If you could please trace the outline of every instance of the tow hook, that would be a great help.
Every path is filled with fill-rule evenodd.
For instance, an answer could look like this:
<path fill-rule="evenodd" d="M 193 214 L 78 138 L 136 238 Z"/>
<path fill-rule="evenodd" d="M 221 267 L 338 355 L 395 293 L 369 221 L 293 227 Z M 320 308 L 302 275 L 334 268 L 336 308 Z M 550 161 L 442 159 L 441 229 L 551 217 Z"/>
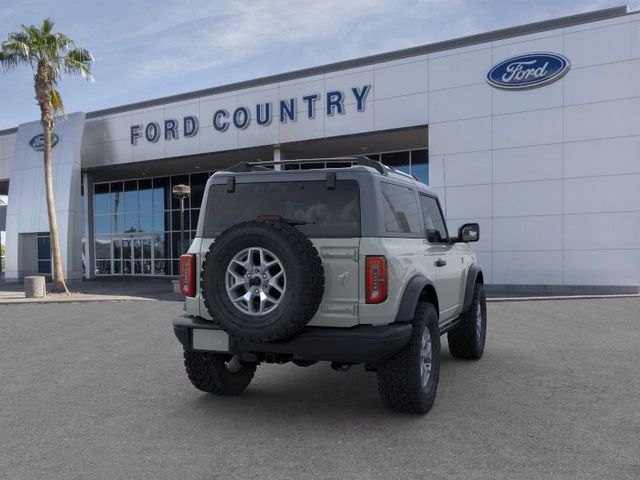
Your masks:
<path fill-rule="evenodd" d="M 347 363 L 337 362 L 332 362 L 330 367 L 334 370 L 344 372 L 348 371 L 351 367 L 351 364 Z"/>
<path fill-rule="evenodd" d="M 240 371 L 242 368 L 242 364 L 240 360 L 240 356 L 238 355 L 234 355 L 229 361 L 225 363 L 226 368 L 232 373 L 236 373 Z"/>

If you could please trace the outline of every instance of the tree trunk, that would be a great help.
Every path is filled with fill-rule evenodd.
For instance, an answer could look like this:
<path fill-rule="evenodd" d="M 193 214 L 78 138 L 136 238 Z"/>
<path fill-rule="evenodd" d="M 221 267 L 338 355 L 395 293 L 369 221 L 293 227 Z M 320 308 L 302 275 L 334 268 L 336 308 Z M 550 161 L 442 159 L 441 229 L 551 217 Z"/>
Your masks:
<path fill-rule="evenodd" d="M 44 166 L 47 206 L 51 240 L 52 252 L 52 267 L 53 287 L 51 291 L 69 293 L 68 289 L 65 282 L 62 266 L 62 262 L 56 211 L 53 190 L 53 183 L 51 145 L 51 137 L 52 129 L 47 124 L 43 124 L 45 145 L 44 154 Z"/>

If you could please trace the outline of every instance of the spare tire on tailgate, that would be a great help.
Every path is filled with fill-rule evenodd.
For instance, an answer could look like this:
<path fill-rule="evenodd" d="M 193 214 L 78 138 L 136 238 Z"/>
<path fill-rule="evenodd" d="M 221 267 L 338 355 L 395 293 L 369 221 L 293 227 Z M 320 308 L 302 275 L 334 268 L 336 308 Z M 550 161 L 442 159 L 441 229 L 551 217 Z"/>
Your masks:
<path fill-rule="evenodd" d="M 265 342 L 286 339 L 303 329 L 317 311 L 324 293 L 324 272 L 319 254 L 308 238 L 293 226 L 282 222 L 249 221 L 232 226 L 220 234 L 207 252 L 202 270 L 201 285 L 205 305 L 214 320 L 228 332 L 242 339 L 257 342 Z"/>

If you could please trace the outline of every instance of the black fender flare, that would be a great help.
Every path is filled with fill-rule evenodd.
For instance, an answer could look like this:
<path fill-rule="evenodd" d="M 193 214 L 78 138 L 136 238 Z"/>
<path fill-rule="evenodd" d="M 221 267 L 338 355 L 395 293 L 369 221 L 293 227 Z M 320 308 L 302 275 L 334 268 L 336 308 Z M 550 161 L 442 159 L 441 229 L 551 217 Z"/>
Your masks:
<path fill-rule="evenodd" d="M 409 282 L 405 288 L 398 310 L 395 321 L 398 322 L 409 322 L 413 321 L 415 311 L 423 291 L 425 287 L 430 286 L 435 290 L 435 286 L 431 280 L 421 275 L 415 275 Z"/>
<path fill-rule="evenodd" d="M 463 304 L 462 313 L 466 312 L 470 309 L 473 297 L 474 290 L 475 284 L 479 275 L 482 276 L 482 272 L 479 266 L 473 264 L 469 269 L 467 276 L 466 283 L 464 300 Z"/>

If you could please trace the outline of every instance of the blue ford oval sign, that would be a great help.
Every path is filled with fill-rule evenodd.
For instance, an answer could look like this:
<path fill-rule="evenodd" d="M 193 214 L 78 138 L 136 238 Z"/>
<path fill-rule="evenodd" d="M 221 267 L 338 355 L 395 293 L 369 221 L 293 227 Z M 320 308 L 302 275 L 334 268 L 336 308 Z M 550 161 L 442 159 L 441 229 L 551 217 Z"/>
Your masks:
<path fill-rule="evenodd" d="M 493 67 L 487 74 L 487 82 L 496 88 L 507 89 L 523 89 L 539 87 L 557 80 L 567 73 L 570 67 L 570 63 L 568 59 L 560 54 L 552 53 L 531 53 L 510 58 L 503 61 Z"/>
<path fill-rule="evenodd" d="M 34 150 L 39 151 L 44 151 L 45 145 L 44 134 L 38 134 L 29 140 L 29 144 Z M 59 138 L 55 133 L 51 133 L 51 147 L 53 148 L 58 142 Z"/>

